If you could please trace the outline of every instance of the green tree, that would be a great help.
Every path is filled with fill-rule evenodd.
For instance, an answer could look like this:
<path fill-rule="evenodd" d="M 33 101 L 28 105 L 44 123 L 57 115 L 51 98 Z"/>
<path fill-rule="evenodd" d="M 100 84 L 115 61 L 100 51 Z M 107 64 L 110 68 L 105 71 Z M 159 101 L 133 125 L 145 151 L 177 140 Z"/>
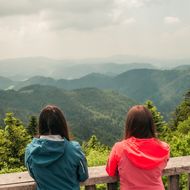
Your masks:
<path fill-rule="evenodd" d="M 185 156 L 190 155 L 190 130 L 189 132 L 190 124 L 190 116 L 188 119 L 181 122 L 180 121 L 175 131 L 171 131 L 171 133 L 168 133 L 167 136 L 167 141 L 170 145 L 170 153 L 171 157 L 181 156 Z M 182 175 L 180 179 L 180 189 L 185 190 L 187 189 L 187 177 L 186 175 Z"/>
<path fill-rule="evenodd" d="M 94 166 L 105 165 L 108 158 L 108 157 L 110 150 L 108 147 L 100 143 L 96 136 L 95 135 L 91 135 L 93 136 L 87 142 L 83 142 L 82 147 L 83 151 L 85 152 L 89 167 L 90 166 Z"/>
<path fill-rule="evenodd" d="M 85 150 L 86 151 L 91 149 L 95 149 L 99 147 L 100 147 L 100 143 L 95 135 L 92 135 L 88 142 L 84 143 L 83 142 L 83 146 Z"/>
<path fill-rule="evenodd" d="M 6 145 L 6 140 L 5 136 L 4 131 L 3 129 L 0 129 L 0 170 L 4 167 L 5 163 L 4 161 L 7 159 L 6 152 L 6 148 L 5 143 Z"/>
<path fill-rule="evenodd" d="M 20 120 L 14 117 L 13 113 L 7 113 L 5 118 L 4 121 L 5 125 L 4 130 L 0 130 L 0 136 L 1 138 L 0 143 L 1 147 L 0 151 L 1 155 L 0 163 L 1 169 L 13 169 L 23 167 L 24 163 L 24 154 L 26 145 L 30 142 L 31 137 L 30 136 L 27 132 L 25 128 Z"/>
<path fill-rule="evenodd" d="M 176 130 L 179 123 L 180 122 L 181 122 L 187 119 L 190 115 L 190 89 L 184 96 L 184 98 L 182 102 L 177 106 L 173 115 L 173 118 L 171 124 L 171 129 L 172 127 L 175 131 Z"/>
<path fill-rule="evenodd" d="M 151 111 L 153 118 L 153 120 L 156 126 L 156 130 L 158 134 L 159 137 L 161 137 L 165 136 L 168 129 L 166 122 L 163 120 L 163 116 L 161 114 L 157 109 L 157 108 L 153 103 L 153 102 L 149 100 L 145 102 L 145 106 Z"/>
<path fill-rule="evenodd" d="M 178 130 L 180 134 L 187 135 L 189 132 L 190 134 L 190 115 L 187 119 L 181 122 L 180 121 L 177 127 Z"/>
<path fill-rule="evenodd" d="M 37 117 L 35 116 L 30 116 L 29 121 L 29 123 L 27 127 L 26 128 L 27 131 L 30 136 L 31 134 L 31 137 L 34 137 L 36 135 L 37 131 L 37 125 L 38 125 L 37 121 Z"/>

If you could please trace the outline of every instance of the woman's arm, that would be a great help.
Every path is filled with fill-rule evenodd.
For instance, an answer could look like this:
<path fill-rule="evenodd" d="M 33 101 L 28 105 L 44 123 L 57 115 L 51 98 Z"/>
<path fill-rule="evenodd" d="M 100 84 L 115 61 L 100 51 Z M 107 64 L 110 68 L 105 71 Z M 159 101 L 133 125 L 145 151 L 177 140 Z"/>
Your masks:
<path fill-rule="evenodd" d="M 116 153 L 116 144 L 115 144 L 112 149 L 107 162 L 106 169 L 107 172 L 109 176 L 115 176 L 117 175 L 118 167 L 118 161 Z"/>

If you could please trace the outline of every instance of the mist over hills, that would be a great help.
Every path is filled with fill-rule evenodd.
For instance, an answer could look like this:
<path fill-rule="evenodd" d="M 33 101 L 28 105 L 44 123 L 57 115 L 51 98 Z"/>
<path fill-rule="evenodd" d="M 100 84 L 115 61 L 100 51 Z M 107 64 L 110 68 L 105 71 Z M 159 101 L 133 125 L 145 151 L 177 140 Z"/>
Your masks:
<path fill-rule="evenodd" d="M 55 87 L 60 90 L 71 90 L 87 88 L 97 88 L 102 90 L 109 89 L 116 91 L 134 100 L 135 102 L 142 103 L 149 99 L 153 101 L 160 111 L 167 117 L 180 101 L 187 90 L 190 89 L 190 66 L 188 60 L 184 60 L 185 65 L 179 65 L 173 62 L 176 67 L 173 69 L 166 70 L 162 69 L 155 69 L 155 65 L 143 63 L 135 64 L 130 64 L 131 62 L 127 64 L 122 64 L 128 59 L 124 56 L 115 56 L 115 57 L 100 59 L 88 59 L 80 61 L 62 60 L 57 60 L 40 57 L 32 58 L 13 59 L 5 60 L 0 60 L 0 89 L 5 90 L 11 90 L 9 89 L 19 90 L 28 86 L 37 84 L 47 86 L 50 91 L 50 86 Z M 17 110 L 22 101 L 19 96 L 19 101 L 15 100 L 15 110 Z M 28 114 L 30 113 L 23 108 L 23 113 Z M 16 99 L 17 95 L 16 95 L 11 98 Z M 129 59 L 128 60 L 132 61 L 133 57 Z M 65 79 L 67 78 L 75 78 L 73 79 Z M 108 62 L 112 59 L 113 62 Z M 81 76 L 78 79 L 77 76 Z M 55 97 L 56 99 L 57 93 Z"/>
<path fill-rule="evenodd" d="M 124 127 L 124 122 L 126 113 L 130 106 L 136 104 L 136 102 L 116 92 L 109 90 L 101 90 L 94 88 L 88 88 L 69 91 L 64 90 L 51 86 L 32 85 L 23 88 L 17 91 L 13 90 L 0 91 L 1 106 L 0 109 L 0 119 L 4 118 L 4 114 L 10 111 L 15 113 L 17 117 L 21 118 L 25 122 L 27 122 L 30 115 L 39 115 L 40 110 L 47 104 L 54 104 L 59 106 L 63 110 L 67 120 L 72 133 L 77 140 L 81 141 L 86 140 L 91 137 L 92 134 L 95 134 L 102 142 L 106 144 L 111 145 L 117 140 L 121 138 Z"/>
<path fill-rule="evenodd" d="M 75 138 L 80 141 L 87 140 L 93 134 L 97 135 L 101 142 L 105 144 L 111 145 L 121 137 L 123 130 L 125 117 L 126 113 L 130 106 L 143 103 L 148 99 L 152 100 L 166 118 L 169 116 L 170 112 L 174 110 L 176 106 L 190 87 L 190 65 L 181 65 L 169 70 L 157 69 L 150 64 L 110 64 L 106 63 L 100 64 L 96 64 L 96 62 L 91 62 L 94 64 L 88 64 L 87 62 L 74 64 L 68 61 L 66 65 L 61 61 L 54 62 L 55 60 L 40 58 L 34 58 L 30 59 L 26 58 L 13 63 L 14 60 L 8 60 L 4 62 L 0 61 L 0 72 L 2 75 L 0 78 L 0 98 L 1 102 L 0 111 L 1 124 L 6 112 L 10 111 L 15 113 L 17 117 L 22 119 L 27 124 L 29 115 L 38 115 L 43 106 L 50 104 L 55 104 L 63 109 L 72 133 Z M 72 79 L 64 79 L 64 75 L 70 78 L 74 78 L 71 76 L 80 76 L 82 77 Z M 12 66 L 10 69 L 10 63 Z"/>
<path fill-rule="evenodd" d="M 176 70 L 190 70 L 190 65 L 180 65 L 174 68 Z"/>
<path fill-rule="evenodd" d="M 140 63 L 126 62 L 126 64 L 122 64 L 115 62 L 109 61 L 109 59 L 105 60 L 99 60 L 94 59 L 88 60 L 59 60 L 51 59 L 43 57 L 28 57 L 26 58 L 20 58 L 0 60 L 0 76 L 8 77 L 14 80 L 25 80 L 31 77 L 36 76 L 43 76 L 55 78 L 57 79 L 62 78 L 68 79 L 79 78 L 93 72 L 100 73 L 108 75 L 116 75 L 122 72 L 133 69 L 140 68 L 154 68 L 154 66 L 148 63 Z"/>
<path fill-rule="evenodd" d="M 52 59 L 44 57 L 30 57 L 22 58 L 8 59 L 0 60 L 0 76 L 7 77 L 14 80 L 25 80 L 31 77 L 36 76 L 40 76 L 51 77 L 57 79 L 63 78 L 66 79 L 73 79 L 80 78 L 88 74 L 93 73 L 97 73 L 104 74 L 110 76 L 115 76 L 123 72 L 135 69 L 147 68 L 148 69 L 170 69 L 180 65 L 190 65 L 190 59 L 166 60 L 162 60 L 145 57 L 124 55 L 116 55 L 118 56 L 113 56 L 105 58 L 84 59 L 78 60 L 60 60 Z"/>
<path fill-rule="evenodd" d="M 4 77 L 1 77 L 0 75 L 0 89 L 5 89 L 11 86 L 12 84 L 14 86 L 16 83 L 8 78 Z"/>

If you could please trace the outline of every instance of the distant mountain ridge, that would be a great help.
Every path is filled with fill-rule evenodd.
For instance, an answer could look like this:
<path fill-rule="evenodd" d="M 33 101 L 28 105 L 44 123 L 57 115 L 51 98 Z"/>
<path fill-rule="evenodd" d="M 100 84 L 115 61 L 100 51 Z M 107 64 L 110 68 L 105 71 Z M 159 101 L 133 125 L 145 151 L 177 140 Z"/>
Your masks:
<path fill-rule="evenodd" d="M 14 80 L 25 80 L 33 76 L 37 76 L 38 75 L 48 77 L 57 78 L 55 79 L 61 78 L 70 79 L 79 78 L 93 72 L 109 75 L 113 76 L 128 70 L 140 68 L 156 68 L 152 64 L 145 62 L 116 62 L 110 60 L 112 59 L 95 59 L 73 60 L 60 60 L 52 59 L 44 57 L 27 57 L 25 58 L 20 58 L 0 60 L 0 76 L 4 76 L 10 78 Z"/>
<path fill-rule="evenodd" d="M 28 57 L 8 59 L 0 59 L 0 76 L 8 77 L 14 80 L 25 80 L 33 76 L 37 76 L 37 75 L 59 79 L 60 78 L 70 79 L 79 78 L 93 72 L 98 73 L 114 76 L 126 71 L 134 69 L 139 69 L 143 68 L 152 69 L 171 69 L 178 66 L 185 65 L 190 65 L 190 58 L 178 59 L 158 59 L 133 55 L 116 55 L 110 57 L 100 58 L 78 59 L 79 60 L 66 59 L 60 60 L 62 59 L 55 59 L 44 57 Z"/>
<path fill-rule="evenodd" d="M 176 67 L 173 69 L 180 70 L 190 70 L 190 65 L 181 65 Z"/>
<path fill-rule="evenodd" d="M 166 70 L 144 69 L 135 69 L 120 74 L 114 77 L 108 76 L 102 74 L 96 73 L 89 74 L 85 76 L 78 79 L 69 80 L 63 79 L 56 80 L 52 78 L 39 76 L 31 78 L 25 81 L 14 83 L 13 81 L 14 88 L 18 90 L 23 87 L 35 84 L 48 85 L 54 86 L 61 89 L 71 90 L 76 89 L 92 87 L 102 89 L 111 89 L 119 92 L 126 95 L 131 98 L 140 103 L 142 103 L 148 99 L 152 100 L 161 111 L 165 114 L 169 114 L 179 102 L 187 90 L 190 89 L 190 70 L 186 69 Z"/>
<path fill-rule="evenodd" d="M 183 96 L 190 87 L 190 70 L 156 70 L 142 69 L 134 70 L 123 73 L 117 76 L 113 80 L 112 85 L 112 89 L 116 89 L 120 92 L 125 94 L 129 97 L 139 102 L 143 102 L 149 99 L 153 101 L 162 113 L 167 114 L 171 112 L 181 100 Z"/>
<path fill-rule="evenodd" d="M 5 89 L 11 86 L 11 85 L 15 85 L 15 82 L 9 79 L 10 78 L 2 77 L 0 75 L 0 89 Z"/>

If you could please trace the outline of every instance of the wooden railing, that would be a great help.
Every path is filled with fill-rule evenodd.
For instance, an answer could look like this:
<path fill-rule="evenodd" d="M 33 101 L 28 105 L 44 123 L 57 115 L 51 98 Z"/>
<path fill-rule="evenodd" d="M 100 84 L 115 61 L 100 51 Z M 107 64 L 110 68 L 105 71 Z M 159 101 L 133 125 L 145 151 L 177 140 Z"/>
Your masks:
<path fill-rule="evenodd" d="M 187 190 L 189 189 L 190 190 L 190 156 L 183 156 L 185 157 L 180 157 L 170 158 L 170 159 L 166 168 L 163 172 L 163 175 L 168 177 L 168 190 L 179 190 L 179 175 L 183 173 L 184 173 L 188 174 L 188 177 Z M 1 174 L 0 177 L 0 189 L 7 190 L 34 190 L 35 188 L 35 184 L 33 180 L 28 174 L 28 172 L 20 172 L 22 173 Z M 90 167 L 89 170 L 89 179 L 87 180 L 83 183 L 81 183 L 81 186 L 85 186 L 85 190 L 95 190 L 97 184 L 107 184 L 107 189 L 110 190 L 116 190 L 116 183 L 118 180 L 117 178 L 113 178 L 108 176 L 105 170 L 105 166 L 99 166 L 97 167 Z"/>

